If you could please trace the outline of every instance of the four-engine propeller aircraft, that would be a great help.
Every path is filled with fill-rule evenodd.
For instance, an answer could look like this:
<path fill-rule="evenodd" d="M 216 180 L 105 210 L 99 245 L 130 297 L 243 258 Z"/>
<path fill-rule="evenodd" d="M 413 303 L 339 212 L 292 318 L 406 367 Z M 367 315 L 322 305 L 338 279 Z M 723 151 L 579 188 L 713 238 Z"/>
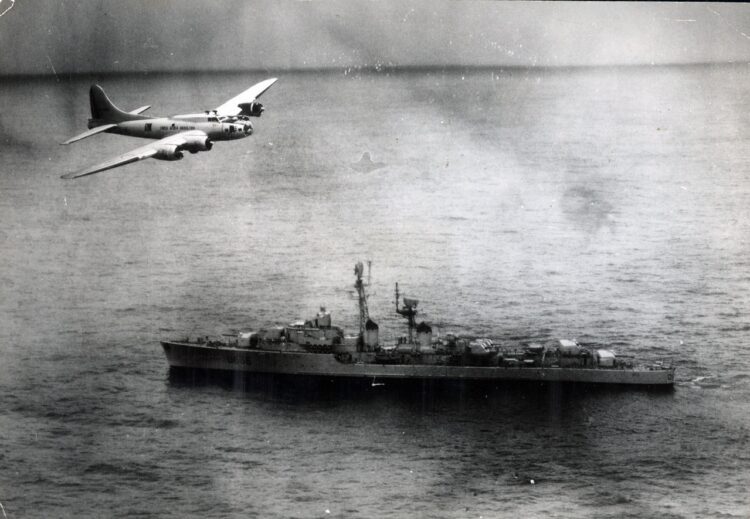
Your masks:
<path fill-rule="evenodd" d="M 109 99 L 99 85 L 93 85 L 90 90 L 91 118 L 88 122 L 89 130 L 62 143 L 66 145 L 102 132 L 153 139 L 158 140 L 107 161 L 84 170 L 63 175 L 65 179 L 76 178 L 89 175 L 148 158 L 164 160 L 180 160 L 183 156 L 183 151 L 194 153 L 211 150 L 214 141 L 239 139 L 252 135 L 253 129 L 249 117 L 260 117 L 264 109 L 257 100 L 278 78 L 270 78 L 251 87 L 213 110 L 193 114 L 177 115 L 169 117 L 150 117 L 139 115 L 151 107 L 144 106 L 129 112 L 118 109 Z"/>

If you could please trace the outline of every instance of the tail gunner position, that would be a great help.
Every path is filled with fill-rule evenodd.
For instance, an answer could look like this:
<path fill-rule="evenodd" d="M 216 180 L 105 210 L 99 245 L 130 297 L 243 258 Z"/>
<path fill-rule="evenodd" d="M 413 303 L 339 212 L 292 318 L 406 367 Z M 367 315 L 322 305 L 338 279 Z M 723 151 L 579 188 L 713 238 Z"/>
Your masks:
<path fill-rule="evenodd" d="M 144 106 L 129 112 L 122 111 L 111 102 L 99 85 L 93 85 L 90 90 L 91 118 L 88 122 L 89 130 L 62 143 L 66 145 L 102 132 L 152 139 L 156 141 L 84 170 L 63 175 L 65 179 L 82 177 L 148 158 L 172 161 L 182 159 L 184 150 L 193 153 L 211 150 L 214 141 L 241 139 L 254 133 L 249 117 L 260 117 L 265 108 L 256 100 L 276 82 L 278 78 L 270 78 L 255 85 L 213 110 L 198 113 L 160 117 L 151 117 L 140 115 L 151 107 Z"/>

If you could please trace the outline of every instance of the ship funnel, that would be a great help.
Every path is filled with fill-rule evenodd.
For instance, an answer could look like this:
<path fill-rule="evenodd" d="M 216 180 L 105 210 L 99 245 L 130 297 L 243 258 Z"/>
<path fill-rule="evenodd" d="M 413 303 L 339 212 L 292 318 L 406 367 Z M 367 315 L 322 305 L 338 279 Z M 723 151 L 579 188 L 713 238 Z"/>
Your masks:
<path fill-rule="evenodd" d="M 422 349 L 430 348 L 432 341 L 432 329 L 426 322 L 422 322 L 416 327 L 417 335 L 417 347 L 418 351 Z"/>
<path fill-rule="evenodd" d="M 368 351 L 372 351 L 376 349 L 379 343 L 379 326 L 372 319 L 368 319 L 365 326 L 365 345 Z"/>

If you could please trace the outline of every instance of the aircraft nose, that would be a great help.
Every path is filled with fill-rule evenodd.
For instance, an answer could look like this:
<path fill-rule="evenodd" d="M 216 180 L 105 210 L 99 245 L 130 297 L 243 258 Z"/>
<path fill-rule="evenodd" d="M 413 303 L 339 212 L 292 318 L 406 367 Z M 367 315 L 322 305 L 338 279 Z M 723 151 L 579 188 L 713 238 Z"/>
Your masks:
<path fill-rule="evenodd" d="M 250 134 L 251 136 L 253 132 L 253 128 L 252 124 L 248 123 L 247 122 L 244 126 L 244 133 L 249 136 Z"/>

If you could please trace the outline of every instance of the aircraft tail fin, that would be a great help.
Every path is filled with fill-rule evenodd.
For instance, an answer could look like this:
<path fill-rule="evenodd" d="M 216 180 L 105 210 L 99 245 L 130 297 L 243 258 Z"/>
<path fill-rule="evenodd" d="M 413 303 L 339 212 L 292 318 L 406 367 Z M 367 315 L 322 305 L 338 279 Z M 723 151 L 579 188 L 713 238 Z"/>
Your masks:
<path fill-rule="evenodd" d="M 121 110 L 113 104 L 99 85 L 93 85 L 90 90 L 90 97 L 91 119 L 88 124 L 90 128 L 106 124 L 113 124 L 131 120 L 146 119 L 147 117 Z"/>

